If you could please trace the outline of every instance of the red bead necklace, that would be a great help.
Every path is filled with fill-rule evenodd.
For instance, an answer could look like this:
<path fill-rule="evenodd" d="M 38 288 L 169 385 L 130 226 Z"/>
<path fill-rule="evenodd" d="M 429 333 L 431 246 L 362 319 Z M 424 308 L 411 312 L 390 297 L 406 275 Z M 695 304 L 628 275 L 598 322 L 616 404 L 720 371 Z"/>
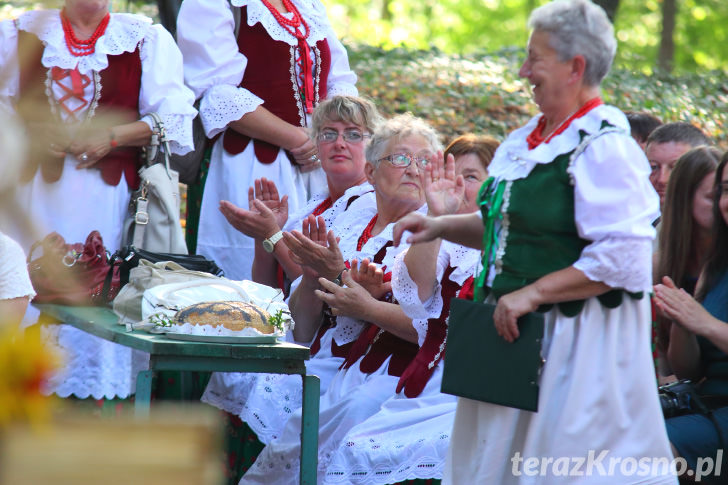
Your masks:
<path fill-rule="evenodd" d="M 309 37 L 310 29 L 305 20 L 291 0 L 282 0 L 282 3 L 286 10 L 292 14 L 292 18 L 288 19 L 280 12 L 267 0 L 261 0 L 263 4 L 267 7 L 278 23 L 290 34 L 298 40 L 300 58 L 297 60 L 303 74 L 303 79 L 304 91 L 303 95 L 307 114 L 313 112 L 313 68 L 310 55 L 310 48 L 306 40 Z"/>
<path fill-rule="evenodd" d="M 319 216 L 333 205 L 333 202 L 331 198 L 332 197 L 328 197 L 323 201 L 313 210 L 312 214 L 315 216 Z"/>
<path fill-rule="evenodd" d="M 106 14 L 90 37 L 85 40 L 79 40 L 76 36 L 69 20 L 65 13 L 65 8 L 60 13 L 65 40 L 69 51 L 73 56 L 78 57 L 94 54 L 96 41 L 104 34 L 110 19 L 110 13 Z"/>
<path fill-rule="evenodd" d="M 357 251 L 361 251 L 364 245 L 372 236 L 372 231 L 376 222 L 378 218 L 378 214 L 375 214 L 368 224 L 365 228 L 358 241 L 357 246 Z"/>
<path fill-rule="evenodd" d="M 299 40 L 308 38 L 309 30 L 308 25 L 303 18 L 300 13 L 291 0 L 282 0 L 283 5 L 292 15 L 291 19 L 287 18 L 281 13 L 267 0 L 261 0 L 273 15 L 279 24 L 285 28 L 288 32 Z M 302 25 L 305 29 L 305 33 L 301 32 L 300 28 Z"/>

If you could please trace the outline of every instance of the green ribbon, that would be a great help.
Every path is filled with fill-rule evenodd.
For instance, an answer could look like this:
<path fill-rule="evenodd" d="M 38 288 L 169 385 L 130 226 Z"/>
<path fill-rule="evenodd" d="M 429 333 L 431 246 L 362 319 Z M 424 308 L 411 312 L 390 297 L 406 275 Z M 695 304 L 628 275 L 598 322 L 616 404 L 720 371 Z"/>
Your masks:
<path fill-rule="evenodd" d="M 483 239 L 483 246 L 482 269 L 474 288 L 474 297 L 475 301 L 483 301 L 487 295 L 486 283 L 490 261 L 495 261 L 497 249 L 497 236 L 495 228 L 496 221 L 504 219 L 501 211 L 506 184 L 506 180 L 502 180 L 496 184 L 494 177 L 490 177 L 482 186 L 478 196 L 479 203 L 483 217 L 484 230 Z"/>

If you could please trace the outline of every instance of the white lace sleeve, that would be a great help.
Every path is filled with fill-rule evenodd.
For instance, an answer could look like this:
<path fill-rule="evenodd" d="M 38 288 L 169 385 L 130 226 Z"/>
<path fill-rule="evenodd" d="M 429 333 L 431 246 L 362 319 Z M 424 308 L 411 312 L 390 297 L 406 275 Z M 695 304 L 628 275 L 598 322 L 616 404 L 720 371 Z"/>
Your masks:
<path fill-rule="evenodd" d="M 628 135 L 608 134 L 594 140 L 569 169 L 574 179 L 575 219 L 580 236 L 592 242 L 583 252 L 575 267 L 585 272 L 590 279 L 602 281 L 610 286 L 639 292 L 651 286 L 651 243 L 656 233 L 651 223 L 659 213 L 659 200 L 648 179 L 649 169 L 647 162 L 639 146 Z"/>
<path fill-rule="evenodd" d="M 441 251 L 438 254 L 438 258 L 435 277 L 431 296 L 426 301 L 421 301 L 418 292 L 418 288 L 416 284 L 412 279 L 405 263 L 404 258 L 407 251 L 403 251 L 396 256 L 392 276 L 392 288 L 393 294 L 405 313 L 412 319 L 426 319 L 438 316 L 442 308 L 441 285 L 440 283 L 445 269 L 448 266 L 449 260 L 447 252 Z"/>
<path fill-rule="evenodd" d="M 579 259 L 574 263 L 575 267 L 583 272 L 590 279 L 594 281 L 601 281 L 614 288 L 622 288 L 632 292 L 647 291 L 651 286 L 651 276 L 652 242 L 646 238 L 623 238 L 606 238 L 588 245 L 582 252 Z"/>
<path fill-rule="evenodd" d="M 28 273 L 25 254 L 19 244 L 9 237 L 0 232 L 0 261 L 2 261 L 2 265 L 0 265 L 0 300 L 17 298 L 26 296 L 31 298 L 35 296 L 35 292 L 32 286 Z"/>
<path fill-rule="evenodd" d="M 200 116 L 208 138 L 223 131 L 230 122 L 240 119 L 243 115 L 256 109 L 264 101 L 249 91 L 240 87 L 248 60 L 240 53 L 234 34 L 234 21 L 229 2 L 225 0 L 185 0 L 181 6 L 177 22 L 177 41 L 184 58 L 185 81 L 194 92 L 197 98 L 202 97 L 200 105 Z"/>
<path fill-rule="evenodd" d="M 184 84 L 182 55 L 169 32 L 160 25 L 155 25 L 150 27 L 140 50 L 140 56 L 142 64 L 142 78 L 140 96 L 140 114 L 145 115 L 152 112 L 157 112 L 164 123 L 167 134 L 170 140 L 170 148 L 173 153 L 184 154 L 193 149 L 192 128 L 192 120 L 196 114 L 193 104 L 194 96 L 191 90 Z"/>
<path fill-rule="evenodd" d="M 6 20 L 0 23 L 0 108 L 7 112 L 13 112 L 13 105 L 19 91 L 19 69 L 17 59 L 17 30 L 12 20 Z"/>

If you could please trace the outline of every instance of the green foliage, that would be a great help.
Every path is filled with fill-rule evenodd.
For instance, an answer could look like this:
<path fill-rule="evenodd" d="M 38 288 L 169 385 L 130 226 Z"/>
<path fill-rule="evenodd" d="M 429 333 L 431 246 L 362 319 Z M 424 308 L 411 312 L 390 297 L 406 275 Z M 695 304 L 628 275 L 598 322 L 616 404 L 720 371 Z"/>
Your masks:
<path fill-rule="evenodd" d="M 337 34 L 348 43 L 364 43 L 385 48 L 404 47 L 428 50 L 434 48 L 453 54 L 465 54 L 484 51 L 492 51 L 511 46 L 525 46 L 528 37 L 527 18 L 532 9 L 545 4 L 546 0 L 323 0 Z M 724 48 L 728 35 L 728 3 L 724 0 L 679 0 L 676 20 L 674 65 L 679 73 L 700 70 L 728 70 L 728 50 Z M 616 66 L 651 74 L 656 64 L 662 26 L 661 0 L 647 0 L 641 3 L 622 0 L 617 11 L 615 30 L 619 43 Z"/>
<path fill-rule="evenodd" d="M 358 84 L 360 93 L 373 99 L 386 116 L 409 111 L 430 121 L 443 136 L 445 142 L 464 132 L 486 133 L 501 139 L 509 132 L 524 123 L 538 111 L 531 98 L 529 85 L 518 78 L 517 73 L 523 58 L 523 49 L 503 49 L 495 52 L 448 55 L 436 49 L 426 50 L 386 49 L 363 45 L 348 46 L 351 65 L 359 77 Z M 722 82 L 722 76 L 715 72 L 707 75 L 689 74 L 679 76 L 649 75 L 615 67 L 603 83 L 603 100 L 624 110 L 647 111 L 666 121 L 688 121 L 702 128 L 724 146 L 728 146 L 728 90 Z"/>

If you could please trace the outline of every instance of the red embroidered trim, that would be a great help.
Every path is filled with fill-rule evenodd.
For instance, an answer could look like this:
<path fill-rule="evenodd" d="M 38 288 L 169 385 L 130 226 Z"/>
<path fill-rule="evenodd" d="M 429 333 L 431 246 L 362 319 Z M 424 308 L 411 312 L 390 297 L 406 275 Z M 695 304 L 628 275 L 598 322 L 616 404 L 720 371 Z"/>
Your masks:
<path fill-rule="evenodd" d="M 562 133 L 568 128 L 572 121 L 583 116 L 594 108 L 604 103 L 599 97 L 596 97 L 586 103 L 577 111 L 560 125 L 558 129 L 545 138 L 543 136 L 543 132 L 546 122 L 545 117 L 541 116 L 535 129 L 530 133 L 526 139 L 530 151 L 542 143 L 547 143 L 554 137 Z"/>

